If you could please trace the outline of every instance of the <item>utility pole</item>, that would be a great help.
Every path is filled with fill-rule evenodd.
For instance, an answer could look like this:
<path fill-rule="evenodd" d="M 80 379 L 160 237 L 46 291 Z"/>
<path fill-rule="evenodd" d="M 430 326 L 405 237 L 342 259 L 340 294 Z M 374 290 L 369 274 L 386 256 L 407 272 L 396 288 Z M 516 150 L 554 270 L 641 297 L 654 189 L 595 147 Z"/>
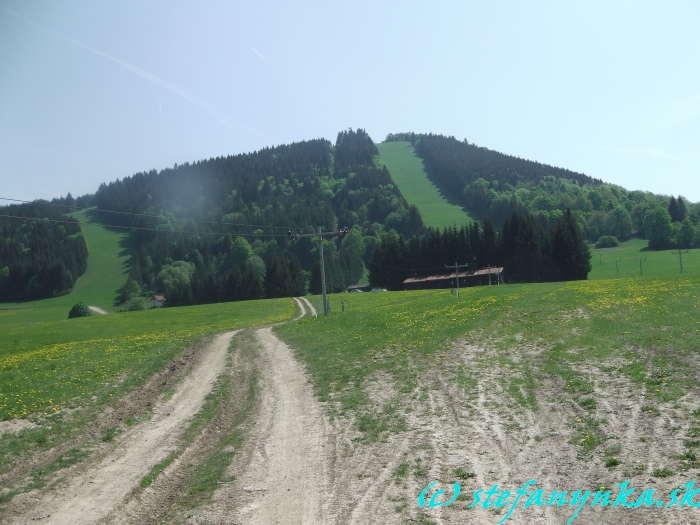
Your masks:
<path fill-rule="evenodd" d="M 349 230 L 347 227 L 337 231 L 323 233 L 321 228 L 319 225 L 317 234 L 297 234 L 289 230 L 288 235 L 292 240 L 296 240 L 301 237 L 313 237 L 318 236 L 319 240 L 320 263 L 322 291 L 322 299 L 324 315 L 328 316 L 329 310 L 329 306 L 327 298 L 326 290 L 325 269 L 323 251 L 323 238 L 326 237 L 345 236 Z"/>
<path fill-rule="evenodd" d="M 467 268 L 467 270 L 469 266 L 468 264 L 462 265 L 458 265 L 456 261 L 454 267 L 455 268 L 456 284 L 456 297 L 458 298 L 460 297 L 459 290 L 459 280 L 458 269 L 461 268 Z M 449 268 L 449 266 L 445 265 L 445 268 Z"/>
<path fill-rule="evenodd" d="M 681 275 L 683 272 L 682 257 L 682 253 L 687 253 L 690 251 L 688 250 L 681 250 L 679 247 L 678 251 L 673 251 L 672 254 L 679 254 L 680 270 Z"/>
<path fill-rule="evenodd" d="M 640 266 L 640 276 L 643 276 L 642 269 L 642 261 L 643 261 L 647 260 L 645 258 L 643 259 L 640 258 L 639 260 Z"/>
<path fill-rule="evenodd" d="M 619 270 L 618 263 L 623 262 L 621 261 L 617 260 L 615 261 L 616 267 L 616 273 L 619 274 Z"/>

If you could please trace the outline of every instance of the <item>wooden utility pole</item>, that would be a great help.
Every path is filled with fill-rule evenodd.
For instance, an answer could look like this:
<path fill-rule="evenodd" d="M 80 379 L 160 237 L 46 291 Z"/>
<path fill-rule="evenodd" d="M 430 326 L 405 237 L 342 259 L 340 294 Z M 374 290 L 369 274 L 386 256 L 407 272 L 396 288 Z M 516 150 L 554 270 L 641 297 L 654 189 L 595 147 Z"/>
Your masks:
<path fill-rule="evenodd" d="M 459 268 L 463 268 L 468 269 L 469 264 L 462 265 L 458 265 L 456 261 L 454 267 L 455 268 L 456 284 L 456 297 L 458 298 L 460 297 L 459 288 L 459 279 L 458 270 Z M 445 268 L 449 268 L 449 266 L 445 265 Z"/>
<path fill-rule="evenodd" d="M 323 248 L 323 238 L 326 237 L 345 236 L 349 231 L 347 227 L 337 231 L 323 233 L 321 228 L 319 225 L 317 234 L 299 234 L 293 233 L 291 230 L 287 233 L 292 240 L 296 240 L 301 237 L 314 237 L 318 236 L 319 240 L 320 265 L 321 273 L 322 299 L 324 315 L 328 315 L 330 309 L 327 298 L 326 289 L 325 270 Z"/>

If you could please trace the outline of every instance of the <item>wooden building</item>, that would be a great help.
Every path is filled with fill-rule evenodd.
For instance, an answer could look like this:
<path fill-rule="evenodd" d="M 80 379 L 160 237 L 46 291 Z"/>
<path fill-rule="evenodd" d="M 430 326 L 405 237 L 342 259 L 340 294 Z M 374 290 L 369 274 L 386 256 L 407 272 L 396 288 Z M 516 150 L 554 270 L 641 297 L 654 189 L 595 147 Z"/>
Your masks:
<path fill-rule="evenodd" d="M 152 298 L 152 302 L 151 307 L 154 308 L 158 308 L 163 306 L 163 304 L 166 300 L 164 296 L 160 295 L 153 295 Z"/>
<path fill-rule="evenodd" d="M 405 290 L 438 289 L 449 289 L 457 287 L 457 281 L 460 288 L 475 286 L 480 286 L 497 285 L 503 283 L 503 267 L 496 267 L 492 268 L 484 268 L 473 271 L 467 271 L 455 273 L 408 278 L 404 282 Z"/>

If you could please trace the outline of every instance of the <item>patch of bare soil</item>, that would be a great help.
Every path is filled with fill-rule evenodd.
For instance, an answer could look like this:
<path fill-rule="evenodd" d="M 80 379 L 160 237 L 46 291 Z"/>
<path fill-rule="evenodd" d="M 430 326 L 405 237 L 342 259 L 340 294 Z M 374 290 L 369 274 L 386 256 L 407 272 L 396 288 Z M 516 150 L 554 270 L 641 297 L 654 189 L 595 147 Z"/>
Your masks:
<path fill-rule="evenodd" d="M 227 350 L 234 332 L 229 332 L 216 338 L 196 361 L 189 372 L 177 386 L 173 395 L 166 401 L 154 405 L 152 419 L 126 431 L 115 439 L 113 444 L 99 459 L 99 454 L 95 454 L 95 459 L 61 472 L 64 479 L 58 481 L 51 491 L 41 494 L 36 491 L 18 495 L 12 500 L 3 523 L 19 524 L 28 523 L 84 524 L 95 523 L 108 514 L 139 482 L 151 467 L 167 456 L 174 446 L 178 433 L 197 412 L 225 364 Z M 142 388 L 123 399 L 125 404 L 134 399 L 143 403 L 143 394 L 155 394 L 157 389 Z M 174 363 L 170 368 L 171 373 L 179 367 Z M 182 359 L 179 364 L 186 365 L 186 361 Z M 153 401 L 145 401 L 149 406 Z"/>
<path fill-rule="evenodd" d="M 572 491 L 591 492 L 572 524 L 700 524 L 697 510 L 687 505 L 683 508 L 613 506 L 620 491 L 618 484 L 628 481 L 627 489 L 636 489 L 625 500 L 633 505 L 644 490 L 654 490 L 654 497 L 668 503 L 672 491 L 679 487 L 678 502 L 685 493 L 685 485 L 698 477 L 698 463 L 681 457 L 686 450 L 687 433 L 693 423 L 690 413 L 700 400 L 696 391 L 676 403 L 655 403 L 652 413 L 646 406 L 650 404 L 637 386 L 624 377 L 587 365 L 580 373 L 594 381 L 594 392 L 584 396 L 570 394 L 560 377 L 538 376 L 536 411 L 516 399 L 511 390 L 513 370 L 497 366 L 497 350 L 459 343 L 446 356 L 446 362 L 421 374 L 419 389 L 404 399 L 405 431 L 388 435 L 384 442 L 362 445 L 350 421 L 334 420 L 330 454 L 327 497 L 335 510 L 334 523 L 380 523 L 495 524 L 505 518 L 511 506 L 483 508 L 486 491 L 497 485 L 497 490 L 512 492 L 503 499 L 512 502 L 516 491 L 530 480 L 537 480 L 527 491 L 542 490 L 544 504 L 525 507 L 526 495 L 504 523 L 523 524 L 565 524 L 573 517 L 579 504 L 570 505 Z M 372 381 L 366 386 L 377 411 L 396 398 L 396 390 L 389 377 L 380 382 Z M 446 491 L 435 499 L 443 503 L 453 497 L 455 482 L 460 482 L 461 498 L 446 507 L 428 508 L 428 502 L 438 489 Z M 611 491 L 609 506 L 591 508 L 594 494 L 602 487 Z M 562 504 L 546 505 L 553 491 L 567 491 Z M 465 372 L 475 379 L 472 387 L 461 386 L 456 374 Z M 420 509 L 417 496 L 433 480 L 438 483 L 426 493 L 425 506 Z M 653 476 L 654 469 L 667 469 L 674 473 L 669 477 Z M 533 357 L 527 348 L 510 350 L 511 358 L 517 359 L 519 352 Z M 587 451 L 582 440 L 597 439 L 599 445 Z M 583 397 L 597 400 L 595 408 L 580 405 Z M 481 501 L 470 509 L 479 488 Z M 700 500 L 700 494 L 692 499 L 696 505 Z M 613 458 L 620 464 L 608 465 Z M 490 499 L 496 503 L 498 494 Z"/>
<path fill-rule="evenodd" d="M 569 522 L 579 506 L 570 504 L 573 491 L 588 499 L 571 523 L 620 524 L 700 523 L 694 508 L 612 507 L 620 491 L 618 484 L 628 481 L 627 489 L 636 489 L 625 500 L 633 505 L 644 490 L 654 490 L 655 497 L 670 502 L 669 493 L 696 477 L 699 469 L 679 458 L 685 451 L 686 435 L 692 423 L 689 412 L 700 400 L 695 392 L 676 403 L 657 403 L 652 414 L 645 409 L 648 403 L 638 387 L 623 376 L 591 366 L 582 367 L 580 374 L 593 382 L 595 391 L 585 395 L 573 394 L 559 377 L 537 377 L 537 410 L 530 408 L 512 390 L 514 370 L 496 365 L 498 350 L 461 343 L 445 354 L 445 362 L 422 372 L 416 391 L 402 395 L 390 375 L 380 374 L 369 378 L 365 386 L 373 411 L 379 414 L 400 400 L 406 428 L 369 444 L 351 417 L 326 418 L 308 390 L 293 385 L 303 374 L 278 342 L 261 333 L 266 345 L 266 381 L 258 424 L 250 433 L 249 449 L 229 471 L 238 479 L 218 491 L 215 504 L 200 514 L 198 523 L 262 523 L 395 524 L 420 523 L 449 524 L 494 524 L 505 519 L 511 506 L 483 508 L 487 489 L 512 492 L 503 498 L 511 503 L 516 491 L 530 480 L 537 480 L 527 491 L 541 490 L 541 500 L 525 508 L 526 495 L 504 522 L 518 524 L 563 524 Z M 446 491 L 435 500 L 443 503 L 453 496 L 455 483 L 460 482 L 461 497 L 447 507 L 429 508 L 427 504 L 438 489 Z M 525 347 L 508 350 L 511 359 L 538 359 L 538 354 Z M 610 503 L 604 508 L 590 506 L 599 488 L 610 491 Z M 428 491 L 423 509 L 418 506 L 418 495 L 433 480 L 438 484 Z M 567 492 L 560 504 L 547 505 L 553 491 Z M 589 434 L 600 442 L 588 451 L 582 441 Z M 672 477 L 654 477 L 654 468 L 673 471 Z M 298 420 L 299 427 L 291 429 L 286 413 Z M 583 399 L 596 399 L 596 406 L 584 406 Z M 469 509 L 481 488 L 480 503 Z M 615 457 L 618 465 L 605 465 Z M 459 381 L 458 374 L 473 380 Z"/>
<path fill-rule="evenodd" d="M 106 315 L 109 313 L 103 309 L 99 307 L 93 306 L 88 306 L 89 309 L 93 312 L 99 314 Z"/>

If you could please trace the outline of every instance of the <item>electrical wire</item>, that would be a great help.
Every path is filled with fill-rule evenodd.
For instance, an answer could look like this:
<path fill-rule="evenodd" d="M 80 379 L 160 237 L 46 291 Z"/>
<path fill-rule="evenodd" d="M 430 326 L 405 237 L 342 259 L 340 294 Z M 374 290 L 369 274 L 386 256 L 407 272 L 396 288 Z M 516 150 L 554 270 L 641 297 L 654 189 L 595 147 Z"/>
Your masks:
<path fill-rule="evenodd" d="M 92 207 L 88 208 L 84 207 L 38 201 L 29 201 L 4 197 L 0 197 L 0 200 L 25 204 L 32 204 L 68 208 L 76 210 L 85 210 L 103 213 L 109 213 L 123 215 L 154 218 L 162 218 L 162 216 L 142 213 L 136 213 L 101 209 Z M 289 227 L 259 225 L 240 223 L 230 223 L 215 221 L 208 221 L 192 219 L 179 219 L 182 220 L 191 220 L 196 223 L 218 225 L 254 228 L 264 228 L 276 230 L 289 230 Z"/>
<path fill-rule="evenodd" d="M 244 233 L 192 231 L 182 230 L 160 230 L 155 228 L 151 228 L 132 226 L 127 226 L 104 224 L 99 224 L 106 228 L 114 228 L 128 230 L 133 230 L 150 231 L 162 233 L 175 233 L 180 234 L 203 235 L 231 236 L 250 237 L 259 237 L 274 238 L 287 237 L 287 234 L 260 234 Z M 24 217 L 4 214 L 0 214 L 0 217 L 24 220 L 33 221 L 42 221 L 60 223 L 76 224 L 81 225 L 78 221 L 61 220 L 44 218 L 28 217 Z"/>

